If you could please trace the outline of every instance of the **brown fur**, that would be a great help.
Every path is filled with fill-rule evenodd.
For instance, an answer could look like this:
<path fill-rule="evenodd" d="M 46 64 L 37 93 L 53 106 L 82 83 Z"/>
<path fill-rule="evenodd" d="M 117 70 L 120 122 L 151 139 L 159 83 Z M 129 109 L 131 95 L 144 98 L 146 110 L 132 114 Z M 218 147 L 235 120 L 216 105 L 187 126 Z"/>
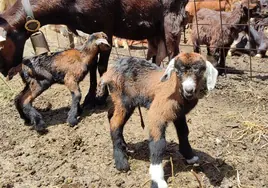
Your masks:
<path fill-rule="evenodd" d="M 41 116 L 31 105 L 32 101 L 44 91 L 50 87 L 54 83 L 64 84 L 68 88 L 72 95 L 72 104 L 67 121 L 73 126 L 79 123 L 77 119 L 80 107 L 81 92 L 79 86 L 79 82 L 83 80 L 88 71 L 88 67 L 90 66 L 97 54 L 101 51 L 109 50 L 110 48 L 107 41 L 107 35 L 102 32 L 98 32 L 91 35 L 86 43 L 80 50 L 76 49 L 72 49 L 52 54 L 44 54 L 27 59 L 24 59 L 21 65 L 20 65 L 9 70 L 8 78 L 11 79 L 18 71 L 26 85 L 24 90 L 16 97 L 15 103 L 18 111 L 23 119 L 32 121 L 30 123 L 34 125 L 38 131 L 44 130 L 44 123 Z"/>
<path fill-rule="evenodd" d="M 194 1 L 189 1 L 186 6 L 185 9 L 188 14 L 188 23 L 192 23 L 194 17 L 198 11 L 202 8 L 206 8 L 217 11 L 223 11 L 230 10 L 231 6 L 231 2 L 230 4 L 229 0 L 219 0 L 221 1 L 217 0 L 211 1 L 213 0 L 207 0 L 209 1 L 203 0 L 205 1 L 200 1 L 192 2 Z"/>
<path fill-rule="evenodd" d="M 157 59 L 156 63 L 160 64 L 163 59 L 167 56 L 170 58 L 174 57 L 179 51 L 180 36 L 182 22 L 185 20 L 185 7 L 188 0 L 152 0 L 148 1 L 132 0 L 81 0 L 77 1 L 67 0 L 53 0 L 49 1 L 43 0 L 30 0 L 35 18 L 40 22 L 42 26 L 49 24 L 62 24 L 67 26 L 72 32 L 78 34 L 77 29 L 89 34 L 96 32 L 102 31 L 108 35 L 108 42 L 112 45 L 112 36 L 134 40 L 142 40 L 146 39 L 150 40 L 167 41 L 167 47 L 162 46 L 158 47 L 161 43 L 156 43 L 158 50 L 153 55 Z M 32 33 L 28 32 L 24 28 L 26 17 L 21 1 L 17 1 L 11 8 L 3 13 L 0 17 L 0 28 L 4 29 L 7 33 L 7 37 L 12 39 L 15 45 L 16 49 L 14 53 L 10 53 L 9 57 L 13 58 L 9 63 L 4 55 L 0 56 L 0 72 L 6 77 L 9 69 L 16 66 L 22 61 L 24 45 L 26 41 Z M 109 57 L 111 50 L 105 52 L 101 52 L 99 58 L 94 59 L 94 66 L 90 66 L 90 90 L 85 98 L 84 105 L 92 104 L 95 100 L 97 81 L 97 68 L 100 76 L 107 70 Z M 99 100 L 103 102 L 108 95 L 106 92 L 106 96 Z"/>
<path fill-rule="evenodd" d="M 191 36 L 194 47 L 195 52 L 200 52 L 200 45 L 207 45 L 208 54 L 211 55 L 217 56 L 216 61 L 219 60 L 218 65 L 223 68 L 225 67 L 225 58 L 229 49 L 220 49 L 220 47 L 225 47 L 229 48 L 234 40 L 238 37 L 238 33 L 244 30 L 246 26 L 236 25 L 239 24 L 246 24 L 250 15 L 256 10 L 257 4 L 252 4 L 248 7 L 248 3 L 237 3 L 235 9 L 231 12 L 222 12 L 222 23 L 227 25 L 221 25 L 220 18 L 220 12 L 204 8 L 199 10 L 197 13 L 197 17 L 193 21 L 193 25 L 192 32 Z M 248 9 L 250 14 L 248 16 Z M 197 26 L 197 24 L 201 24 Z M 196 22 L 197 18 L 197 23 Z"/>
<path fill-rule="evenodd" d="M 202 89 L 205 78 L 205 73 L 207 64 L 200 54 L 194 53 L 182 53 L 171 60 L 166 70 L 164 70 L 154 64 L 144 60 L 136 58 L 125 58 L 120 60 L 103 75 L 99 87 L 99 93 L 101 95 L 106 85 L 109 89 L 113 105 L 108 112 L 108 117 L 110 124 L 110 132 L 113 143 L 115 164 L 118 170 L 129 170 L 129 166 L 126 155 L 127 145 L 124 139 L 123 134 L 124 126 L 132 114 L 136 107 L 144 107 L 148 109 L 148 126 L 150 138 L 149 144 L 151 165 L 156 165 L 161 164 L 165 148 L 165 130 L 169 122 L 174 122 L 180 143 L 180 151 L 185 158 L 195 160 L 199 158 L 194 156 L 188 140 L 188 128 L 185 115 L 191 111 L 196 105 L 198 101 L 197 92 Z M 193 94 L 190 98 L 185 92 L 190 87 L 194 87 Z M 156 181 L 154 178 L 152 181 Z"/>

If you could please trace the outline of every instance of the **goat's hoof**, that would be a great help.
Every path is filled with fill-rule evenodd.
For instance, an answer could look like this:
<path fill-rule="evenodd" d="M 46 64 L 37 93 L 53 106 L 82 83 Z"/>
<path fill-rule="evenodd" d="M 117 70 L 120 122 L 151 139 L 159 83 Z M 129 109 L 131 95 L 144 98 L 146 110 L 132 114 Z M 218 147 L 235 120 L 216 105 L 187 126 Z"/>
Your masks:
<path fill-rule="evenodd" d="M 42 134 L 47 132 L 45 123 L 42 121 L 41 121 L 36 125 L 34 126 L 35 130 L 39 133 Z"/>
<path fill-rule="evenodd" d="M 72 127 L 78 124 L 79 120 L 78 122 L 78 119 L 74 118 L 68 118 L 67 121 L 68 124 Z"/>
<path fill-rule="evenodd" d="M 199 161 L 199 157 L 197 156 L 195 156 L 190 159 L 186 159 L 186 162 L 189 164 L 193 164 L 198 162 Z"/>
<path fill-rule="evenodd" d="M 165 180 L 160 180 L 157 182 L 153 180 L 151 184 L 151 188 L 168 188 L 168 186 Z"/>
<path fill-rule="evenodd" d="M 130 167 L 125 153 L 116 149 L 114 151 L 114 156 L 116 168 L 117 170 L 126 172 L 131 169 L 130 168 Z"/>

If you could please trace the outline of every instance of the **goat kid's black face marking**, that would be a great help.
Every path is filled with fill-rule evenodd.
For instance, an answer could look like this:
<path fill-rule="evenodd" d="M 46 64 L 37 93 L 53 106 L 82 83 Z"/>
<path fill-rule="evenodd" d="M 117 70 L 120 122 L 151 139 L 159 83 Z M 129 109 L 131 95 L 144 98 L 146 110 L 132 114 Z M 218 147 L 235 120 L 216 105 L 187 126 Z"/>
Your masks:
<path fill-rule="evenodd" d="M 176 64 L 175 67 L 177 70 L 177 74 L 180 79 L 182 83 L 183 95 L 186 99 L 190 100 L 194 98 L 197 98 L 197 96 L 199 92 L 198 88 L 200 88 L 200 84 L 204 84 L 204 74 L 206 70 L 206 66 L 205 62 L 200 61 L 196 62 L 193 64 L 186 64 L 179 60 Z"/>

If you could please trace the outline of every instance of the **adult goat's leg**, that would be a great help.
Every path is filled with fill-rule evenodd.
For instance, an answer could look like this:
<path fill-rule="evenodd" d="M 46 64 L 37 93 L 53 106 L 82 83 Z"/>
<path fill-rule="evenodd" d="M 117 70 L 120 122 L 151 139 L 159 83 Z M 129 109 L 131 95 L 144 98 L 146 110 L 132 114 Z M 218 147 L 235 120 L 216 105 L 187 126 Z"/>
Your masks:
<path fill-rule="evenodd" d="M 195 156 L 193 152 L 188 139 L 189 131 L 188 126 L 186 120 L 186 116 L 184 115 L 182 115 L 179 117 L 174 121 L 173 122 L 175 126 L 177 133 L 179 141 L 179 148 L 180 152 L 189 164 L 194 163 L 199 159 L 197 156 Z"/>
<path fill-rule="evenodd" d="M 83 108 L 91 108 L 95 106 L 96 100 L 96 96 L 97 80 L 97 66 L 98 56 L 96 56 L 91 64 L 89 68 L 90 76 L 90 87 L 88 92 L 83 103 Z"/>
<path fill-rule="evenodd" d="M 98 70 L 100 77 L 107 71 L 108 64 L 109 58 L 111 51 L 110 49 L 109 51 L 101 52 L 100 55 L 99 61 L 97 66 L 98 68 Z M 109 94 L 108 95 L 108 90 L 106 86 L 102 96 L 98 96 L 97 101 L 97 103 L 101 105 L 101 104 L 105 104 L 106 100 L 106 98 L 107 98 Z M 109 41 L 110 44 L 113 42 Z"/>

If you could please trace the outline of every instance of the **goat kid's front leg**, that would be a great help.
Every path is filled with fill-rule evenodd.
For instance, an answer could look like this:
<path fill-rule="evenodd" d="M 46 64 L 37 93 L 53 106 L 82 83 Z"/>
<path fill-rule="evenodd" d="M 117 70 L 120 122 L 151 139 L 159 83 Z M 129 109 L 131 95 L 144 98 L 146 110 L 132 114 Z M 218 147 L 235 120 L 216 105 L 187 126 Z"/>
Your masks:
<path fill-rule="evenodd" d="M 160 125 L 155 122 L 156 124 L 152 124 L 149 131 L 150 135 L 149 147 L 150 151 L 150 158 L 151 162 L 149 172 L 151 176 L 152 183 L 151 184 L 151 188 L 167 188 L 168 186 L 165 180 L 164 179 L 164 172 L 162 164 L 162 162 L 166 147 L 166 143 L 165 134 L 166 125 L 165 123 L 161 125 Z"/>
<path fill-rule="evenodd" d="M 72 126 L 74 126 L 78 124 L 78 115 L 81 108 L 80 105 L 81 96 L 81 92 L 78 84 L 73 77 L 70 77 L 66 76 L 65 83 L 65 84 L 70 91 L 71 93 L 72 99 L 72 103 L 69 113 L 68 111 L 68 115 L 67 122 Z"/>
<path fill-rule="evenodd" d="M 94 107 L 96 103 L 96 97 L 97 79 L 97 69 L 98 57 L 96 54 L 96 56 L 92 62 L 89 68 L 90 78 L 90 87 L 88 92 L 83 103 L 83 108 L 87 108 L 90 109 Z"/>
<path fill-rule="evenodd" d="M 186 117 L 185 115 L 181 115 L 174 121 L 173 122 L 175 126 L 177 133 L 179 141 L 179 150 L 180 152 L 186 160 L 188 164 L 192 164 L 197 162 L 199 160 L 198 156 L 195 156 L 193 152 L 188 139 L 189 131 L 188 126 L 186 121 Z"/>
<path fill-rule="evenodd" d="M 113 143 L 113 154 L 115 162 L 116 168 L 116 169 L 120 171 L 128 171 L 130 168 L 127 158 L 126 149 L 127 151 L 127 146 L 123 136 L 123 129 L 125 124 L 132 114 L 134 110 L 134 108 L 132 108 L 128 110 L 120 105 L 116 105 L 108 110 L 108 117 L 110 124 L 110 128 L 111 136 Z"/>

